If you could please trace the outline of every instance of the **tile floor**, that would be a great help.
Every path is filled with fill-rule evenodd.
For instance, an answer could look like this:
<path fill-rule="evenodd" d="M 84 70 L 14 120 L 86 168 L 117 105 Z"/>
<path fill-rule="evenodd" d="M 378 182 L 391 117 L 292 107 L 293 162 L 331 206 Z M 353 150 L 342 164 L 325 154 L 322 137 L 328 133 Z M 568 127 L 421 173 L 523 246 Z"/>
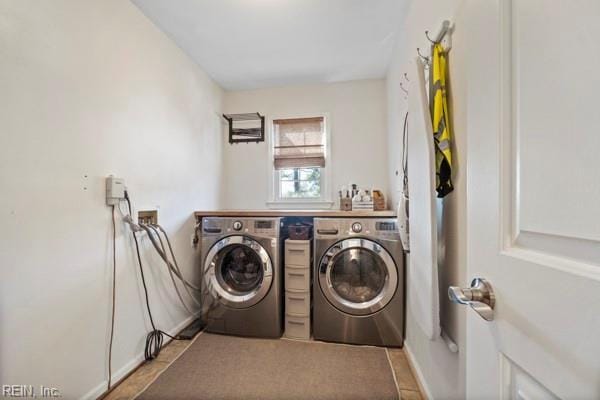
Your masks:
<path fill-rule="evenodd" d="M 191 341 L 171 341 L 161 352 L 158 358 L 150 362 L 146 362 L 133 373 L 112 390 L 103 400 L 129 400 L 133 398 L 144 389 L 174 361 L 191 343 Z M 418 385 L 412 373 L 405 354 L 403 350 L 399 349 L 389 349 L 388 352 L 395 374 L 401 396 L 401 400 L 422 400 L 425 398 L 420 394 Z"/>
<path fill-rule="evenodd" d="M 389 358 L 393 367 L 396 378 L 401 395 L 401 400 L 420 400 L 424 399 L 419 390 L 419 387 L 410 367 L 405 352 L 401 349 L 388 349 Z"/>

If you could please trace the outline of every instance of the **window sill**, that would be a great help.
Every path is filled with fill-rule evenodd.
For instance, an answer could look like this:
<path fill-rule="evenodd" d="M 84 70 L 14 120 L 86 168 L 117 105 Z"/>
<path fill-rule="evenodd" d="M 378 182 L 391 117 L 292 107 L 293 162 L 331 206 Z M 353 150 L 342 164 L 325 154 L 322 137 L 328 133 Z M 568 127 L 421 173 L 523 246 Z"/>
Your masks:
<path fill-rule="evenodd" d="M 322 210 L 326 210 L 331 209 L 334 204 L 334 201 L 308 200 L 282 200 L 280 201 L 268 201 L 266 204 L 268 209 L 278 209 L 280 210 L 285 209 Z"/>

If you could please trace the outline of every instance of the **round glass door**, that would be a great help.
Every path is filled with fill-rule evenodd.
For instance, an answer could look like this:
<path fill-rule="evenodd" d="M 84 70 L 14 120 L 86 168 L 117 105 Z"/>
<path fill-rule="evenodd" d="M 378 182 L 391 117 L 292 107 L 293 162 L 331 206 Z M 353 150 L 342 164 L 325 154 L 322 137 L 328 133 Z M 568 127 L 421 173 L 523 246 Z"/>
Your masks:
<path fill-rule="evenodd" d="M 321 260 L 319 274 L 319 280 L 321 288 L 326 297 L 333 306 L 344 312 L 355 315 L 367 315 L 378 311 L 387 305 L 395 293 L 398 279 L 396 266 L 392 258 L 384 248 L 375 242 L 365 239 L 347 239 L 333 245 L 326 253 Z"/>
<path fill-rule="evenodd" d="M 214 298 L 226 305 L 236 308 L 242 308 L 249 307 L 259 302 L 268 292 L 272 279 L 272 264 L 268 253 L 259 243 L 252 239 L 244 236 L 231 236 L 222 239 L 214 245 L 208 252 L 204 269 L 204 279 L 206 287 Z"/>
<path fill-rule="evenodd" d="M 216 275 L 221 285 L 226 288 L 229 292 L 243 294 L 247 293 L 255 289 L 260 285 L 263 275 L 262 261 L 256 252 L 252 249 L 244 245 L 234 244 L 224 249 L 215 256 L 215 262 L 217 266 Z"/>

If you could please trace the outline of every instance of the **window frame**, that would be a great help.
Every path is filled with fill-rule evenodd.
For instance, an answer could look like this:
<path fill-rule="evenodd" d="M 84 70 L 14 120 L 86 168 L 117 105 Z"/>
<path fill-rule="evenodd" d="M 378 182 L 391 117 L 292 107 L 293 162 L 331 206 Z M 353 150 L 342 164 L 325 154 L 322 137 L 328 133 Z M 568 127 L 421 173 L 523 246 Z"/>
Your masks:
<path fill-rule="evenodd" d="M 268 158 L 269 199 L 267 202 L 267 208 L 308 209 L 329 209 L 332 207 L 330 181 L 331 183 L 331 136 L 330 131 L 331 119 L 328 113 L 319 112 L 321 113 L 313 113 L 269 116 L 267 126 Z M 274 161 L 274 126 L 273 121 L 280 119 L 310 118 L 313 117 L 322 117 L 325 141 L 324 145 L 325 155 L 325 167 L 321 169 L 320 181 L 321 189 L 321 196 L 317 198 L 282 198 L 280 191 L 280 174 L 278 170 L 275 170 Z"/>

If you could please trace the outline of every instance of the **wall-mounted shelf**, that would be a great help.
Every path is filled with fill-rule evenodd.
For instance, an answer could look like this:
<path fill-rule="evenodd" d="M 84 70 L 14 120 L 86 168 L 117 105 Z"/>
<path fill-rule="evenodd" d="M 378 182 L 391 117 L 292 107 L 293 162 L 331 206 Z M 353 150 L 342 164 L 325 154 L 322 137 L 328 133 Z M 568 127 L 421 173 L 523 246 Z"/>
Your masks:
<path fill-rule="evenodd" d="M 229 127 L 229 143 L 245 143 L 254 142 L 258 143 L 264 141 L 265 117 L 260 115 L 259 113 L 243 113 L 241 114 L 223 114 L 223 117 L 228 121 Z"/>

